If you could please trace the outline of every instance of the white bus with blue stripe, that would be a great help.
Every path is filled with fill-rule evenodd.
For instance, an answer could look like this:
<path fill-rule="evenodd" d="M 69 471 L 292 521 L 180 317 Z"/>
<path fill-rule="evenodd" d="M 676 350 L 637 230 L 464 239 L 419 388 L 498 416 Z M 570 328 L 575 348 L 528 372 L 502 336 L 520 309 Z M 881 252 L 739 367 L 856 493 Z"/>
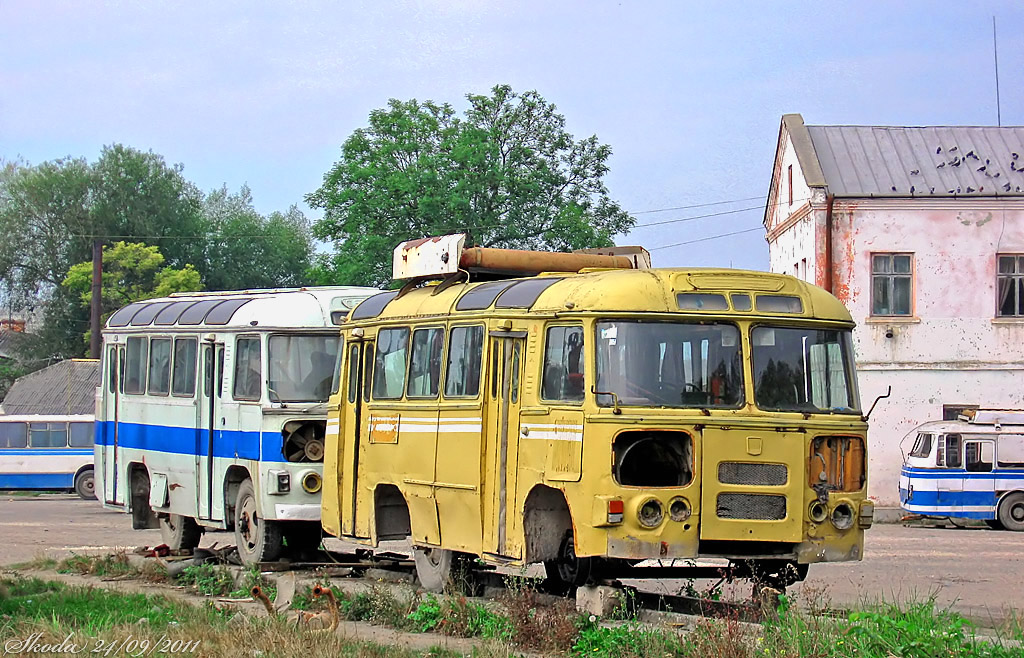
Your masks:
<path fill-rule="evenodd" d="M 320 506 L 326 410 L 341 345 L 338 327 L 353 306 L 377 290 L 342 287 L 181 294 L 134 303 L 110 315 L 104 334 L 103 376 L 98 399 L 95 455 L 98 492 L 106 507 L 132 513 L 134 528 L 159 527 L 170 549 L 194 549 L 205 530 L 233 530 L 240 556 L 247 565 L 277 559 L 285 546 L 294 551 L 312 550 L 321 543 Z"/>
<path fill-rule="evenodd" d="M 929 422 L 917 428 L 915 442 L 902 468 L 900 479 L 900 498 L 902 508 L 910 513 L 931 517 L 961 518 L 981 520 L 993 528 L 1024 531 L 1024 411 L 988 410 L 969 410 L 957 420 Z"/>
<path fill-rule="evenodd" d="M 93 448 L 94 419 L 92 415 L 0 415 L 0 490 L 72 490 L 85 499 L 94 499 Z"/>

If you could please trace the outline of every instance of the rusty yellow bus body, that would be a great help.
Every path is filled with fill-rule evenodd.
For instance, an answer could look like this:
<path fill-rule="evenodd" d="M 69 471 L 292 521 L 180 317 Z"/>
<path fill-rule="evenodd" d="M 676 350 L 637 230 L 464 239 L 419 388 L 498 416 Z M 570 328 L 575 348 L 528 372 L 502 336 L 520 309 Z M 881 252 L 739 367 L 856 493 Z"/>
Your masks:
<path fill-rule="evenodd" d="M 845 307 L 826 291 L 785 275 L 729 270 L 652 269 L 587 271 L 478 283 L 435 284 L 371 297 L 354 310 L 342 329 L 346 351 L 339 363 L 338 392 L 330 399 L 322 505 L 322 525 L 331 535 L 374 546 L 380 541 L 409 538 L 417 550 L 417 568 L 426 585 L 432 568 L 443 578 L 453 555 L 469 555 L 491 564 L 520 565 L 545 561 L 551 574 L 575 585 L 601 573 L 620 576 L 644 559 L 725 558 L 753 573 L 759 568 L 789 582 L 802 577 L 808 563 L 859 560 L 874 511 L 866 496 L 866 424 L 861 415 L 849 336 L 854 323 Z M 780 566 L 800 575 L 782 578 Z"/>

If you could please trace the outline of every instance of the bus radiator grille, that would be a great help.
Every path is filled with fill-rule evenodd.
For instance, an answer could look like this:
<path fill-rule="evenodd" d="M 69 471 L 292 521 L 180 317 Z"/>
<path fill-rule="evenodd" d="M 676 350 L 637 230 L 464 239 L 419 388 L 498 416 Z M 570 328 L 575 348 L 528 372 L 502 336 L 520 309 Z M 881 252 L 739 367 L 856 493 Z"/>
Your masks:
<path fill-rule="evenodd" d="M 760 486 L 768 486 L 785 485 L 788 479 L 788 467 L 784 464 L 728 462 L 720 462 L 718 468 L 718 478 L 721 483 Z"/>
<path fill-rule="evenodd" d="M 786 497 L 778 495 L 731 493 L 720 493 L 717 499 L 717 517 L 725 519 L 765 520 L 781 520 L 785 518 L 787 512 Z"/>

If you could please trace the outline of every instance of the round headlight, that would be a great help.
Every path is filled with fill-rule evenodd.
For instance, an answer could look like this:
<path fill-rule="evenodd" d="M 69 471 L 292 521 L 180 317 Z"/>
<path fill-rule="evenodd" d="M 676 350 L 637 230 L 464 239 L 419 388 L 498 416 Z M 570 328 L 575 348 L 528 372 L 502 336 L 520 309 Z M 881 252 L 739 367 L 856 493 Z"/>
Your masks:
<path fill-rule="evenodd" d="M 839 530 L 846 530 L 852 527 L 854 519 L 854 509 L 847 503 L 839 503 L 833 510 L 831 516 L 831 523 Z"/>
<path fill-rule="evenodd" d="M 303 490 L 311 494 L 319 492 L 322 486 L 322 477 L 317 473 L 311 471 L 302 476 L 301 483 Z"/>
<path fill-rule="evenodd" d="M 687 501 L 682 498 L 675 498 L 670 502 L 669 513 L 671 520 L 677 522 L 681 522 L 687 520 L 691 515 L 691 510 Z"/>
<path fill-rule="evenodd" d="M 650 499 L 641 506 L 638 513 L 638 519 L 641 524 L 646 527 L 651 528 L 657 527 L 662 521 L 664 517 L 664 511 L 660 502 L 655 499 Z"/>
<path fill-rule="evenodd" d="M 828 518 L 827 506 L 819 501 L 815 501 L 809 506 L 808 513 L 809 519 L 815 523 L 822 523 Z"/>

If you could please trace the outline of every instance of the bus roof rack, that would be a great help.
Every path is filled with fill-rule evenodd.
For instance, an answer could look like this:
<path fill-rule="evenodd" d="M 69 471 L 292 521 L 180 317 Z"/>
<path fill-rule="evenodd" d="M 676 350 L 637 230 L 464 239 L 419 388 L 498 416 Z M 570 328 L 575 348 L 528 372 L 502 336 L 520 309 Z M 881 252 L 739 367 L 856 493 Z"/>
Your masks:
<path fill-rule="evenodd" d="M 960 418 L 974 424 L 990 424 L 997 425 L 1001 424 L 1024 425 L 1024 410 L 998 409 L 967 409 L 960 414 Z"/>
<path fill-rule="evenodd" d="M 546 272 L 577 272 L 588 269 L 649 269 L 651 255 L 641 247 L 613 247 L 579 250 L 571 253 L 516 250 L 465 246 L 465 233 L 411 240 L 401 243 L 394 249 L 393 280 L 441 278 L 463 271 L 488 275 L 493 278 L 531 276 Z"/>

